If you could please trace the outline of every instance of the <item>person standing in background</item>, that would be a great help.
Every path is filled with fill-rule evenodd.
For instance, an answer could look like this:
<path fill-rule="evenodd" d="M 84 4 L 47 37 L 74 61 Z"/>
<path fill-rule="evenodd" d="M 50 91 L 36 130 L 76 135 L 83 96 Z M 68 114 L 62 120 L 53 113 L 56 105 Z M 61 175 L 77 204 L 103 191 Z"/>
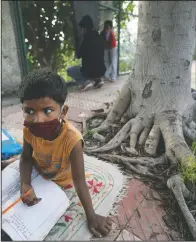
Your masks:
<path fill-rule="evenodd" d="M 117 79 L 117 43 L 114 31 L 113 30 L 113 26 L 112 21 L 108 20 L 107 19 L 104 23 L 104 28 L 101 34 L 104 39 L 105 44 L 104 57 L 105 64 L 106 68 L 105 76 L 106 80 L 113 82 Z"/>
<path fill-rule="evenodd" d="M 67 74 L 75 80 L 77 84 L 81 85 L 81 91 L 85 91 L 92 88 L 100 88 L 104 83 L 102 79 L 106 70 L 104 62 L 104 42 L 102 38 L 98 32 L 94 28 L 92 19 L 89 15 L 85 15 L 79 23 L 79 25 L 82 34 L 80 40 L 79 48 L 76 52 L 76 58 L 82 59 L 82 66 L 72 66 L 67 69 Z"/>

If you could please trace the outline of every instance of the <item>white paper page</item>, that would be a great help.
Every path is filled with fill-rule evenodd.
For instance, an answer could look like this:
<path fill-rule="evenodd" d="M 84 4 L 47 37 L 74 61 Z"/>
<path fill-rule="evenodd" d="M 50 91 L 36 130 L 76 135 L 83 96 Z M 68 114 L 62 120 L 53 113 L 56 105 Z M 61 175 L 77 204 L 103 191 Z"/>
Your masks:
<path fill-rule="evenodd" d="M 16 160 L 8 166 L 2 171 L 2 205 L 6 203 L 11 197 L 15 193 L 19 191 L 20 189 L 20 181 L 19 164 L 19 160 Z M 37 175 L 38 177 L 38 172 L 34 169 L 33 170 L 31 179 L 33 180 Z"/>
<path fill-rule="evenodd" d="M 21 202 L 17 204 L 6 213 L 7 214 L 2 215 L 2 227 L 5 232 L 14 240 L 43 240 L 61 216 L 66 210 L 69 205 L 69 201 L 65 193 L 53 182 L 46 180 L 39 175 L 32 180 L 32 185 L 35 191 L 36 195 L 43 199 L 37 205 L 30 207 L 27 206 Z M 10 197 L 9 195 L 9 200 L 6 202 L 4 198 L 3 209 L 4 209 L 19 198 L 20 194 L 18 190 Z"/>
<path fill-rule="evenodd" d="M 53 214 L 51 214 L 49 218 L 44 225 L 44 227 L 40 227 L 29 239 L 29 240 L 34 241 L 38 239 L 36 238 L 40 238 L 40 240 L 41 240 L 47 236 L 49 232 L 58 221 L 61 216 L 66 212 L 65 207 L 65 202 L 62 200 L 61 206 L 60 204 L 59 207 Z M 48 231 L 47 233 L 45 232 Z"/>
<path fill-rule="evenodd" d="M 3 131 L 2 134 L 2 141 L 5 141 L 10 139 L 4 134 L 4 133 Z"/>

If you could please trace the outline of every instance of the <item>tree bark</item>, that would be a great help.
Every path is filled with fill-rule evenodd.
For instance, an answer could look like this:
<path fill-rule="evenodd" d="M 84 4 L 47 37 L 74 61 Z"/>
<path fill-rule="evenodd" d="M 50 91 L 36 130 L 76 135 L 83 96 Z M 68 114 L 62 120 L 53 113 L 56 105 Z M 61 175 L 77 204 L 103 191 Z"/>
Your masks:
<path fill-rule="evenodd" d="M 195 29 L 196 31 L 195 21 L 196 3 L 193 1 L 186 2 L 174 1 L 153 1 L 139 3 L 139 16 L 137 45 L 134 64 L 131 75 L 124 85 L 118 98 L 110 113 L 100 127 L 93 129 L 96 131 L 106 130 L 114 121 L 124 120 L 128 121 L 134 117 L 135 123 L 127 132 L 130 132 L 130 146 L 134 149 L 140 136 L 140 142 L 145 144 L 147 153 L 155 156 L 161 132 L 167 147 L 167 152 L 174 148 L 176 141 L 181 148 L 184 147 L 179 158 L 190 153 L 184 139 L 182 125 L 193 123 L 195 119 L 195 101 L 192 97 L 191 92 L 191 69 L 192 57 L 195 45 Z M 189 133 L 184 127 L 185 133 Z"/>
<path fill-rule="evenodd" d="M 117 113 L 121 110 L 123 113 L 126 101 L 131 105 L 131 111 L 133 116 L 138 115 L 146 120 L 148 116 L 156 115 L 169 110 L 178 112 L 183 116 L 186 112 L 186 108 L 194 104 L 191 94 L 191 68 L 192 56 L 195 45 L 195 2 L 162 1 L 154 2 L 140 2 L 139 8 L 138 38 L 134 64 L 131 77 L 129 79 L 129 84 L 125 84 L 126 92 L 121 92 L 117 102 Z M 114 106 L 112 112 L 116 111 Z M 131 102 L 128 101 L 131 97 Z M 123 114 L 119 113 L 118 116 Z"/>

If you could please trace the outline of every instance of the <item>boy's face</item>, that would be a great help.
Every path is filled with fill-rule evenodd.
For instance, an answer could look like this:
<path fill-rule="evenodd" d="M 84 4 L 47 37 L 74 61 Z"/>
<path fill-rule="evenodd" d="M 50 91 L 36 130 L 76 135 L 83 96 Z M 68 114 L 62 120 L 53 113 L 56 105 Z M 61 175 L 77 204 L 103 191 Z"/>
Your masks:
<path fill-rule="evenodd" d="M 36 123 L 52 121 L 52 120 L 57 119 L 59 118 L 59 114 L 61 119 L 65 117 L 67 110 L 67 106 L 64 106 L 64 108 L 61 113 L 61 106 L 57 102 L 52 99 L 48 97 L 43 98 L 24 101 L 23 106 L 23 108 L 24 120 L 28 122 Z"/>

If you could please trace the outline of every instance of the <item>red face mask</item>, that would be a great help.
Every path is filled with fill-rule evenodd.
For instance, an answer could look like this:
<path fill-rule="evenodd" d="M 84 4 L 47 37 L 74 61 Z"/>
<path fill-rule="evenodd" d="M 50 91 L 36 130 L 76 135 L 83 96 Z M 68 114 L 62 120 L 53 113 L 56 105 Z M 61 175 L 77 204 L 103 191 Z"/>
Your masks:
<path fill-rule="evenodd" d="M 36 123 L 24 121 L 24 126 L 28 128 L 32 134 L 38 137 L 49 139 L 55 138 L 60 128 L 61 122 L 60 123 L 59 119 L 54 119 L 54 120 L 46 122 L 42 122 Z"/>

